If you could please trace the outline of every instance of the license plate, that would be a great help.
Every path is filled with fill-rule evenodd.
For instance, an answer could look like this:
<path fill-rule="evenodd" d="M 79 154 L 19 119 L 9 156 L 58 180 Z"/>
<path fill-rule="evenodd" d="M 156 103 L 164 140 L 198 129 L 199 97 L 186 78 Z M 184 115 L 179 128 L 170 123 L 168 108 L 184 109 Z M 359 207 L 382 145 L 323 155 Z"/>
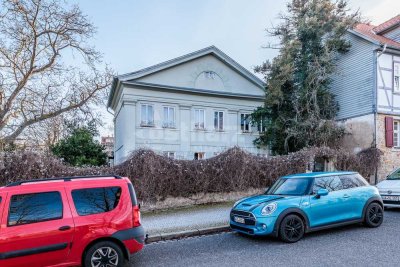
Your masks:
<path fill-rule="evenodd" d="M 383 201 L 384 200 L 395 201 L 400 201 L 400 196 L 382 196 Z"/>
<path fill-rule="evenodd" d="M 240 217 L 236 217 L 235 215 L 234 220 L 235 222 L 244 224 L 245 223 L 245 219 Z"/>

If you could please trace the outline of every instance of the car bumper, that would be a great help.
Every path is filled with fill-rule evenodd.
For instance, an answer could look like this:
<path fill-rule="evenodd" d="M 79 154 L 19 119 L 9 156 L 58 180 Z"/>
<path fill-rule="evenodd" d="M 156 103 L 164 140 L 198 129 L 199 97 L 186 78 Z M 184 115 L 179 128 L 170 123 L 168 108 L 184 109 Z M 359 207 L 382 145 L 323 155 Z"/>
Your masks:
<path fill-rule="evenodd" d="M 249 225 L 235 222 L 231 218 L 230 222 L 230 226 L 233 231 L 253 236 L 265 236 L 270 235 L 274 233 L 274 229 L 277 218 L 276 216 L 272 217 L 255 217 L 255 224 L 253 225 Z"/>
<path fill-rule="evenodd" d="M 384 206 L 387 207 L 400 207 L 400 196 L 398 195 L 390 195 L 382 193 L 381 192 L 382 201 Z"/>
<path fill-rule="evenodd" d="M 136 252 L 141 250 L 143 248 L 145 241 L 145 231 L 142 225 L 137 227 L 131 228 L 124 230 L 118 231 L 113 234 L 112 237 L 117 239 L 123 242 L 125 245 L 130 254 L 132 254 Z"/>

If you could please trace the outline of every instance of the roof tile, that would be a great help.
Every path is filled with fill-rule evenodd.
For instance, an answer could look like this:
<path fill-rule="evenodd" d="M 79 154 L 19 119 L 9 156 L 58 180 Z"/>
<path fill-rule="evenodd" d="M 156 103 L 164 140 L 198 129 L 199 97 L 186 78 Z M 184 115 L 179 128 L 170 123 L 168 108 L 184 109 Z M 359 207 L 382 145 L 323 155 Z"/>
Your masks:
<path fill-rule="evenodd" d="M 398 42 L 378 34 L 377 35 L 374 29 L 375 29 L 380 26 L 386 23 L 383 23 L 379 26 L 375 26 L 370 24 L 361 23 L 357 25 L 356 26 L 353 30 L 367 37 L 368 38 L 376 41 L 383 45 L 386 44 L 395 48 L 400 49 L 400 43 Z"/>

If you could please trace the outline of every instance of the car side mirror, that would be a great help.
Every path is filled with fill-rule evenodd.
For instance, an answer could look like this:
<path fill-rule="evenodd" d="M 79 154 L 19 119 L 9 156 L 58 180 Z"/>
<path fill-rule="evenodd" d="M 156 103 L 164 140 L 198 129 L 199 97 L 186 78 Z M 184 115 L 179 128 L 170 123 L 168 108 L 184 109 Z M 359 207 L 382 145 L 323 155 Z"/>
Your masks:
<path fill-rule="evenodd" d="M 318 198 L 322 197 L 320 196 L 324 196 L 328 195 L 329 191 L 326 189 L 322 188 L 318 190 L 316 196 Z"/>

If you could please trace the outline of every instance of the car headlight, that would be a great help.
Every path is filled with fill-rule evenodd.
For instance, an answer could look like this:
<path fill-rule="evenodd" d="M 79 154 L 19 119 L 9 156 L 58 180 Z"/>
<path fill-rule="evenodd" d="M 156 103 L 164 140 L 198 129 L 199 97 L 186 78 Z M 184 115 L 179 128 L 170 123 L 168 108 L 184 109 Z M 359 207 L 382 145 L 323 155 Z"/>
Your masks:
<path fill-rule="evenodd" d="M 277 203 L 275 202 L 271 203 L 266 205 L 266 206 L 262 208 L 261 213 L 264 217 L 265 216 L 272 214 L 277 208 Z"/>

